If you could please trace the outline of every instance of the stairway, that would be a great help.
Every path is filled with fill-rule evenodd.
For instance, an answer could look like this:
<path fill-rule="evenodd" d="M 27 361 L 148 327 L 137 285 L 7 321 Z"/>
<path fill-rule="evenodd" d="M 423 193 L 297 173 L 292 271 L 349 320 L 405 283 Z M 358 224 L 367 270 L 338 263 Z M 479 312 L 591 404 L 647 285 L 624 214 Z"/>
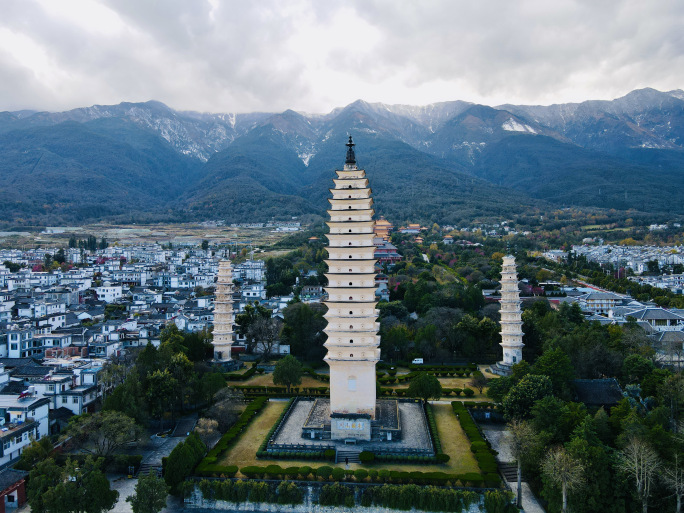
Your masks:
<path fill-rule="evenodd" d="M 499 468 L 500 472 L 504 477 L 507 482 L 517 482 L 517 464 L 511 463 L 499 463 Z"/>
<path fill-rule="evenodd" d="M 142 463 L 136 475 L 138 476 L 142 474 L 143 475 L 147 474 L 151 471 L 156 473 L 158 477 L 162 477 L 162 466 L 158 464 L 152 463 Z"/>
<path fill-rule="evenodd" d="M 360 463 L 360 457 L 361 450 L 357 449 L 345 449 L 341 450 L 337 450 L 336 455 L 336 459 L 335 463 L 346 463 L 347 460 L 350 463 Z"/>

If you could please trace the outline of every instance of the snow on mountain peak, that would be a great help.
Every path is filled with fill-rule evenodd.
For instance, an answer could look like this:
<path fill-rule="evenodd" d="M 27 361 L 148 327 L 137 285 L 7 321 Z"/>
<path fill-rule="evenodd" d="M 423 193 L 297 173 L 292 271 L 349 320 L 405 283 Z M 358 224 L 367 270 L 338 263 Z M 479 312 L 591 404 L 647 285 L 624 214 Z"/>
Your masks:
<path fill-rule="evenodd" d="M 524 125 L 519 123 L 512 118 L 510 118 L 502 124 L 502 129 L 508 131 L 521 132 L 525 133 L 538 134 L 533 128 L 526 124 Z"/>

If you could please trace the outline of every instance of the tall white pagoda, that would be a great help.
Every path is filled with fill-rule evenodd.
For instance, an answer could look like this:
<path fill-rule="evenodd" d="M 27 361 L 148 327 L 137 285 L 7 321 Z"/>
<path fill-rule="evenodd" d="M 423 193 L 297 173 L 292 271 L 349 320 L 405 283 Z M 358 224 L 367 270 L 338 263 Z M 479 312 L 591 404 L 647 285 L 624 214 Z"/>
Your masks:
<path fill-rule="evenodd" d="M 231 262 L 226 259 L 220 261 L 219 264 L 214 314 L 214 327 L 212 344 L 214 348 L 214 360 L 218 362 L 227 362 L 231 361 L 231 349 L 233 341 L 233 312 L 232 297 L 233 293 L 232 270 Z"/>
<path fill-rule="evenodd" d="M 505 255 L 503 261 L 501 283 L 500 320 L 503 355 L 503 360 L 496 365 L 502 374 L 508 374 L 512 366 L 522 361 L 523 335 L 521 313 L 521 301 L 519 295 L 518 280 L 515 259 L 512 255 Z"/>
<path fill-rule="evenodd" d="M 328 338 L 325 344 L 327 351 L 325 359 L 330 368 L 330 407 L 333 439 L 347 438 L 351 435 L 359 439 L 370 438 L 370 420 L 376 417 L 376 379 L 375 368 L 380 356 L 375 287 L 375 278 L 373 202 L 365 171 L 357 167 L 354 150 L 354 144 L 350 135 L 344 168 L 336 171 L 328 213 L 330 217 L 328 240 L 328 280 L 326 305 L 329 311 L 325 314 L 328 324 L 325 330 Z"/>

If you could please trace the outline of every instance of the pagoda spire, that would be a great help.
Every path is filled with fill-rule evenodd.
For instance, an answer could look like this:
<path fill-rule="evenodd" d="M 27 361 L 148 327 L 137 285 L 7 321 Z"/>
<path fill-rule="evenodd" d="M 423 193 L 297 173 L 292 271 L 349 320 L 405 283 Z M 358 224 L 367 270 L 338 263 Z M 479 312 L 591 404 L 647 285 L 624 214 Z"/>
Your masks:
<path fill-rule="evenodd" d="M 356 164 L 355 153 L 353 149 L 355 145 L 352 140 L 352 136 L 350 134 L 348 143 L 345 144 L 348 148 L 346 155 L 346 157 L 345 164 L 350 165 L 354 165 Z"/>

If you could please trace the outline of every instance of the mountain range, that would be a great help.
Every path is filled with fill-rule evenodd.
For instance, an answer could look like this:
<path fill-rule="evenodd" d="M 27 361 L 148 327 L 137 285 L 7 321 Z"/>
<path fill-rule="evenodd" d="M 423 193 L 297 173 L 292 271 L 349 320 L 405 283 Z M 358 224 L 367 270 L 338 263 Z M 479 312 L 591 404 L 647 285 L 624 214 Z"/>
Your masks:
<path fill-rule="evenodd" d="M 519 105 L 486 106 L 457 100 L 423 106 L 391 105 L 358 101 L 324 115 L 300 113 L 290 110 L 280 113 L 214 114 L 176 111 L 157 101 L 86 107 L 63 112 L 0 112 L 0 217 L 6 225 L 80 223 L 106 219 L 130 222 L 223 219 L 229 222 L 261 221 L 324 213 L 335 168 L 342 167 L 348 133 L 354 136 L 358 164 L 368 172 L 377 211 L 398 223 L 409 221 L 459 223 L 481 217 L 510 217 L 532 207 L 585 206 L 684 215 L 681 191 L 684 184 L 684 92 L 640 89 L 615 100 L 541 106 Z"/>

